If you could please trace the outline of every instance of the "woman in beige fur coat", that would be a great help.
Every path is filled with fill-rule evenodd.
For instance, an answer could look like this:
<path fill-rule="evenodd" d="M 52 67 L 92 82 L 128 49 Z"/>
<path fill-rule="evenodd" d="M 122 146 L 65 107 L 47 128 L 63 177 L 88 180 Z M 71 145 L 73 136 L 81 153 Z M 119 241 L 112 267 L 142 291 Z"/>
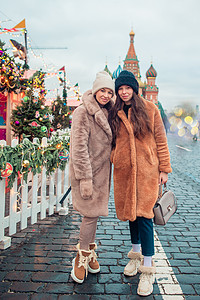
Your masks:
<path fill-rule="evenodd" d="M 154 255 L 154 241 L 153 224 L 152 219 L 154 215 L 153 208 L 157 199 L 159 184 L 166 183 L 168 179 L 168 175 L 171 171 L 170 159 L 166 136 L 163 123 L 158 108 L 153 103 L 143 99 L 138 94 L 139 85 L 133 74 L 128 71 L 122 71 L 115 82 L 116 101 L 113 109 L 111 126 L 113 133 L 113 147 L 111 160 L 114 165 L 114 193 L 116 212 L 119 219 L 123 221 L 129 220 L 129 224 L 132 244 L 133 248 L 128 254 L 130 260 L 124 270 L 124 274 L 128 276 L 135 276 L 139 270 L 141 272 L 140 281 L 138 286 L 137 293 L 142 296 L 146 296 L 151 294 L 153 290 L 155 267 L 151 257 Z"/>
<path fill-rule="evenodd" d="M 110 187 L 111 173 L 111 165 L 110 161 L 112 134 L 110 126 L 108 122 L 108 114 L 112 106 L 111 100 L 114 95 L 114 83 L 107 72 L 103 71 L 96 74 L 96 79 L 93 84 L 93 88 L 85 93 L 82 98 L 83 104 L 78 107 L 73 113 L 70 145 L 70 176 L 72 191 L 72 200 L 74 209 L 78 211 L 83 216 L 80 228 L 79 244 L 77 246 L 78 251 L 76 257 L 73 261 L 73 268 L 71 274 L 72 278 L 79 283 L 83 283 L 86 272 L 96 273 L 100 271 L 100 266 L 96 259 L 95 249 L 96 249 L 95 239 L 98 216 L 108 216 L 108 203 Z"/>

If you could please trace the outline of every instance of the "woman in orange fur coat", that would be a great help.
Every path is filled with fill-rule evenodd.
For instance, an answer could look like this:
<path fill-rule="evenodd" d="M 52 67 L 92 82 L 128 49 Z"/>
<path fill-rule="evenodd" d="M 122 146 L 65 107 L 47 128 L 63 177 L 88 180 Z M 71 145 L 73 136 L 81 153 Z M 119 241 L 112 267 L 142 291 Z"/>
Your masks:
<path fill-rule="evenodd" d="M 143 99 L 138 93 L 139 86 L 137 81 L 132 73 L 128 71 L 122 71 L 115 82 L 116 101 L 113 109 L 112 116 L 110 121 L 113 134 L 113 149 L 111 155 L 111 160 L 114 166 L 114 194 L 117 217 L 123 221 L 129 220 L 129 224 L 132 244 L 133 247 L 128 254 L 130 260 L 124 270 L 124 274 L 128 276 L 135 276 L 139 270 L 141 273 L 140 280 L 137 291 L 139 295 L 146 296 L 151 294 L 153 290 L 153 284 L 155 277 L 155 266 L 152 260 L 154 253 L 154 243 L 153 224 L 152 219 L 154 215 L 152 210 L 157 199 L 159 186 L 160 183 L 166 183 L 168 179 L 168 175 L 171 171 L 170 158 L 164 126 L 158 108 L 153 103 Z"/>

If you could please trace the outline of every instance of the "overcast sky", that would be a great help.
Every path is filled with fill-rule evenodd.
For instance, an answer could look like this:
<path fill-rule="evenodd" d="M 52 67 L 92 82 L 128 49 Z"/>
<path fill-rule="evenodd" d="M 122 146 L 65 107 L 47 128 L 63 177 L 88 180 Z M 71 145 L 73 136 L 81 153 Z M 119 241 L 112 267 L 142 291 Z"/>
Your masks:
<path fill-rule="evenodd" d="M 98 0 L 35 0 L 29 1 L 25 0 L 11 1 L 1 1 L 0 14 L 1 27 L 11 28 L 25 18 L 28 34 L 32 47 L 67 47 L 67 50 L 35 50 L 35 54 L 43 54 L 43 59 L 35 59 L 29 50 L 29 62 L 30 68 L 44 68 L 43 60 L 49 67 L 53 66 L 55 70 L 65 65 L 68 78 L 73 85 L 78 82 L 82 93 L 90 88 L 97 72 L 104 69 L 106 60 L 111 73 L 118 67 L 120 57 L 122 66 L 129 47 L 130 40 L 129 35 L 132 27 L 135 34 L 134 45 L 139 62 L 142 80 L 146 79 L 145 74 L 152 60 L 157 73 L 156 83 L 159 88 L 159 100 L 165 109 L 170 110 L 177 105 L 186 102 L 200 104 L 200 0 L 194 0 Z M 13 36 L 1 34 L 0 39 L 7 41 Z M 23 43 L 22 36 L 15 39 Z M 51 83 L 54 89 L 55 83 Z"/>

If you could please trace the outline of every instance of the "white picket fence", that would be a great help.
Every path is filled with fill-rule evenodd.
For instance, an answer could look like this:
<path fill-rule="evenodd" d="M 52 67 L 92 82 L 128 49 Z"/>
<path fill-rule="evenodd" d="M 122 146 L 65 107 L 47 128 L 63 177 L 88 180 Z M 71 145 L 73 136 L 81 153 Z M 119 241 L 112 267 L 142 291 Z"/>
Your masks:
<path fill-rule="evenodd" d="M 5 249 L 11 246 L 11 236 L 17 232 L 17 225 L 19 222 L 20 231 L 28 227 L 28 217 L 30 220 L 31 224 L 37 223 L 38 219 L 43 219 L 57 212 L 61 215 L 65 215 L 68 214 L 68 207 L 71 202 L 71 194 L 69 194 L 62 204 L 59 203 L 62 198 L 64 193 L 69 189 L 69 166 L 67 162 L 65 170 L 56 169 L 53 175 L 47 176 L 45 166 L 40 174 L 33 175 L 33 173 L 29 171 L 27 184 L 23 180 L 20 190 L 20 202 L 19 199 L 19 190 L 17 180 L 16 178 L 13 187 L 10 189 L 9 198 L 6 194 L 6 179 L 0 180 L 0 249 Z M 17 140 L 12 140 L 12 147 L 17 146 Z M 41 144 L 45 145 L 47 141 L 44 137 Z M 6 141 L 0 141 L 0 145 L 6 145 Z M 5 229 L 8 228 L 8 235 L 5 235 Z M 48 195 L 47 192 L 47 186 L 48 188 Z"/>

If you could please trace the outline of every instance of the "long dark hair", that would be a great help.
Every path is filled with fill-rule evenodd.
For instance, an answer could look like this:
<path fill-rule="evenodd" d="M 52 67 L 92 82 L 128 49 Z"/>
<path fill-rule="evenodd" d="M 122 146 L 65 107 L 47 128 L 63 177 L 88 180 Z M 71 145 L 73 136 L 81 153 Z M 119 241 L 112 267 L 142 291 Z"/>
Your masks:
<path fill-rule="evenodd" d="M 131 100 L 131 120 L 132 124 L 134 124 L 133 128 L 134 132 L 134 136 L 139 139 L 142 139 L 148 132 L 152 133 L 149 116 L 146 110 L 144 101 L 133 91 L 133 96 Z M 112 109 L 109 114 L 109 122 L 112 132 L 113 136 L 112 145 L 113 149 L 116 145 L 116 139 L 119 131 L 120 123 L 120 119 L 117 114 L 119 110 L 123 109 L 124 103 L 118 94 L 117 93 L 116 101 Z"/>

